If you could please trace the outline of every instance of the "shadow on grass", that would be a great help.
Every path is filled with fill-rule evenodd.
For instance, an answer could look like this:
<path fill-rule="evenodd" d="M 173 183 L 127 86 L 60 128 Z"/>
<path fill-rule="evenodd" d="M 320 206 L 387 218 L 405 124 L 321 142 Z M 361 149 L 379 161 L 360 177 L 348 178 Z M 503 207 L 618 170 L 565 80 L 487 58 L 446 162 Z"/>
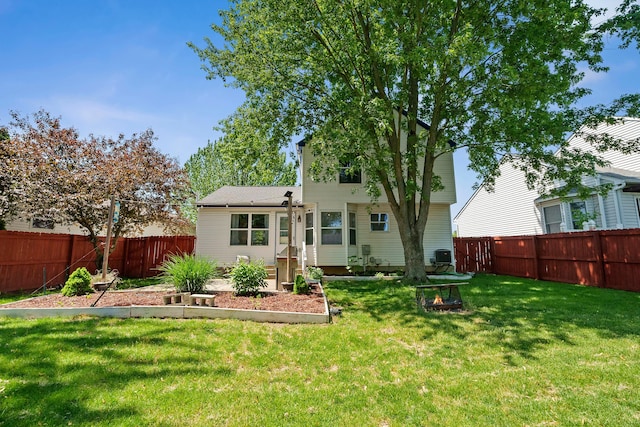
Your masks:
<path fill-rule="evenodd" d="M 640 337 L 640 319 L 637 315 L 640 304 L 640 294 L 622 291 L 502 276 L 480 275 L 475 277 L 466 285 L 460 287 L 465 310 L 457 313 L 425 312 L 417 308 L 414 287 L 397 282 L 380 281 L 370 282 L 330 282 L 325 286 L 330 301 L 335 305 L 343 307 L 343 311 L 361 314 L 374 322 L 392 321 L 420 330 L 424 339 L 428 340 L 441 333 L 452 336 L 461 341 L 485 340 L 487 345 L 504 349 L 505 361 L 513 363 L 513 357 L 535 358 L 535 352 L 548 345 L 561 342 L 570 345 L 575 345 L 575 334 L 582 330 L 590 330 L 604 338 Z"/>
<path fill-rule="evenodd" d="M 144 410 L 136 404 L 136 397 L 130 390 L 167 378 L 177 378 L 193 374 L 193 367 L 202 363 L 202 353 L 211 351 L 207 344 L 188 339 L 183 322 L 148 322 L 138 319 L 132 320 L 83 318 L 82 321 L 53 319 L 26 320 L 5 320 L 0 328 L 0 397 L 2 404 L 0 411 L 0 424 L 13 426 L 56 425 L 91 425 L 105 423 L 112 425 L 136 425 L 135 420 L 145 419 Z M 228 367 L 221 364 L 206 371 L 212 381 L 233 374 Z M 170 338 L 174 333 L 182 337 L 179 344 L 182 351 L 177 352 Z M 98 390 L 104 390 L 103 402 L 95 401 L 99 396 L 95 396 L 96 384 Z M 129 321 L 131 328 L 120 326 Z M 114 322 L 121 327 L 112 327 Z M 172 409 L 169 401 L 167 410 Z"/>

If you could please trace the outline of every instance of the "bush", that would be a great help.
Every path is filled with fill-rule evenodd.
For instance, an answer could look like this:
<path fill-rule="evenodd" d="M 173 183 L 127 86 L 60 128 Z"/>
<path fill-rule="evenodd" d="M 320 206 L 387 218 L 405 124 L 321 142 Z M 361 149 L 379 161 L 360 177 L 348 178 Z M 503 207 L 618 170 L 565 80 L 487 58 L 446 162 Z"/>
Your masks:
<path fill-rule="evenodd" d="M 202 291 L 206 282 L 212 278 L 216 277 L 217 270 L 217 266 L 216 262 L 204 257 L 191 254 L 185 254 L 179 255 L 173 254 L 161 265 L 159 269 L 162 273 L 162 278 L 175 286 L 177 292 L 186 292 L 197 293 Z"/>
<path fill-rule="evenodd" d="M 229 274 L 235 294 L 242 296 L 252 296 L 257 294 L 261 288 L 267 287 L 266 279 L 268 276 L 267 270 L 262 260 L 248 263 L 240 261 L 234 264 Z"/>
<path fill-rule="evenodd" d="M 301 275 L 297 275 L 295 279 L 293 290 L 294 295 L 295 294 L 308 294 L 310 291 L 310 287 L 303 276 Z"/>
<path fill-rule="evenodd" d="M 61 292 L 65 296 L 71 296 L 84 295 L 93 292 L 91 285 L 91 275 L 85 267 L 82 267 L 77 269 L 71 274 L 69 278 L 66 282 Z"/>
<path fill-rule="evenodd" d="M 308 267 L 307 268 L 307 273 L 310 279 L 317 280 L 321 280 L 324 274 L 323 270 L 318 267 L 310 266 Z"/>

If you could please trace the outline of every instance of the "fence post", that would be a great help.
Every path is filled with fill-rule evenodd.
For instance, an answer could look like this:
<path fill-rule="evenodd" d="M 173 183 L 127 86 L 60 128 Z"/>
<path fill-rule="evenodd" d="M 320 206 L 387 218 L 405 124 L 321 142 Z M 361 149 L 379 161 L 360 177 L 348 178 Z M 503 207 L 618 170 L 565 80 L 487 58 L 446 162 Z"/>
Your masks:
<path fill-rule="evenodd" d="M 606 272 L 604 260 L 604 255 L 602 247 L 601 236 L 601 231 L 592 231 L 591 234 L 593 235 L 594 243 L 593 248 L 596 261 L 595 272 L 596 270 L 600 276 L 601 274 L 601 280 L 597 281 L 596 286 L 603 287 L 607 287 Z"/>
<path fill-rule="evenodd" d="M 535 235 L 532 236 L 533 252 L 533 261 L 534 275 L 534 279 L 539 280 L 541 276 L 540 272 L 539 251 L 539 238 Z"/>

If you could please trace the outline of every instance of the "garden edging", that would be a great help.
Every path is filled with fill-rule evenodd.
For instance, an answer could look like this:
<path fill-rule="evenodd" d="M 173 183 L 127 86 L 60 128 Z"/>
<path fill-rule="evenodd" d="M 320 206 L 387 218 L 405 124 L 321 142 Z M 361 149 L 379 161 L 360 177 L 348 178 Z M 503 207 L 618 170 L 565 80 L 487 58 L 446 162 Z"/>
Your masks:
<path fill-rule="evenodd" d="M 100 307 L 69 307 L 47 308 L 0 308 L 0 317 L 31 318 L 63 317 L 86 316 L 124 318 L 207 318 L 211 319 L 218 318 L 244 320 L 250 320 L 258 322 L 287 323 L 296 323 L 317 324 L 330 322 L 330 314 L 326 295 L 322 292 L 324 303 L 324 313 L 289 312 L 261 310 L 253 310 L 226 308 L 198 306 L 182 306 L 170 305 L 152 306 Z"/>

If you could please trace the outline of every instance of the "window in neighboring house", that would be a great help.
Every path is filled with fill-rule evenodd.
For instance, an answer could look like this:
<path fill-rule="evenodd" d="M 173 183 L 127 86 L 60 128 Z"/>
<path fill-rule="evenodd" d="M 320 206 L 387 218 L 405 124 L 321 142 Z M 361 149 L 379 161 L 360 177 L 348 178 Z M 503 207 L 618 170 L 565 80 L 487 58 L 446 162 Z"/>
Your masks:
<path fill-rule="evenodd" d="M 339 181 L 341 183 L 361 183 L 361 170 L 353 165 L 351 162 L 340 162 Z"/>
<path fill-rule="evenodd" d="M 356 234 L 356 214 L 353 212 L 349 212 L 349 245 L 357 245 Z"/>
<path fill-rule="evenodd" d="M 374 213 L 370 215 L 371 225 L 370 227 L 371 231 L 389 231 L 388 214 L 384 213 Z"/>
<path fill-rule="evenodd" d="M 314 243 L 314 229 L 313 212 L 307 212 L 305 215 L 305 243 L 308 245 L 313 245 Z"/>
<path fill-rule="evenodd" d="M 543 212 L 544 216 L 546 232 L 549 233 L 557 233 L 561 232 L 561 228 L 562 218 L 560 204 L 556 205 L 550 206 L 543 208 Z"/>
<path fill-rule="evenodd" d="M 324 245 L 342 245 L 342 212 L 321 212 L 321 243 Z"/>
<path fill-rule="evenodd" d="M 288 244 L 288 223 L 287 218 L 286 216 L 282 216 L 280 217 L 279 232 L 279 243 L 282 244 Z"/>
<path fill-rule="evenodd" d="M 256 246 L 264 246 L 268 245 L 268 214 L 251 214 L 251 222 L 249 222 L 250 214 L 231 214 L 230 245 L 247 245 L 249 241 L 249 236 L 251 236 L 251 245 Z"/>
<path fill-rule="evenodd" d="M 583 228 L 582 223 L 587 220 L 586 205 L 584 201 L 579 201 L 575 202 L 570 202 L 570 209 L 572 221 L 573 229 L 576 230 L 582 230 Z"/>
<path fill-rule="evenodd" d="M 41 217 L 36 217 L 32 219 L 32 228 L 44 229 L 48 229 L 53 230 L 55 225 L 53 220 Z"/>

